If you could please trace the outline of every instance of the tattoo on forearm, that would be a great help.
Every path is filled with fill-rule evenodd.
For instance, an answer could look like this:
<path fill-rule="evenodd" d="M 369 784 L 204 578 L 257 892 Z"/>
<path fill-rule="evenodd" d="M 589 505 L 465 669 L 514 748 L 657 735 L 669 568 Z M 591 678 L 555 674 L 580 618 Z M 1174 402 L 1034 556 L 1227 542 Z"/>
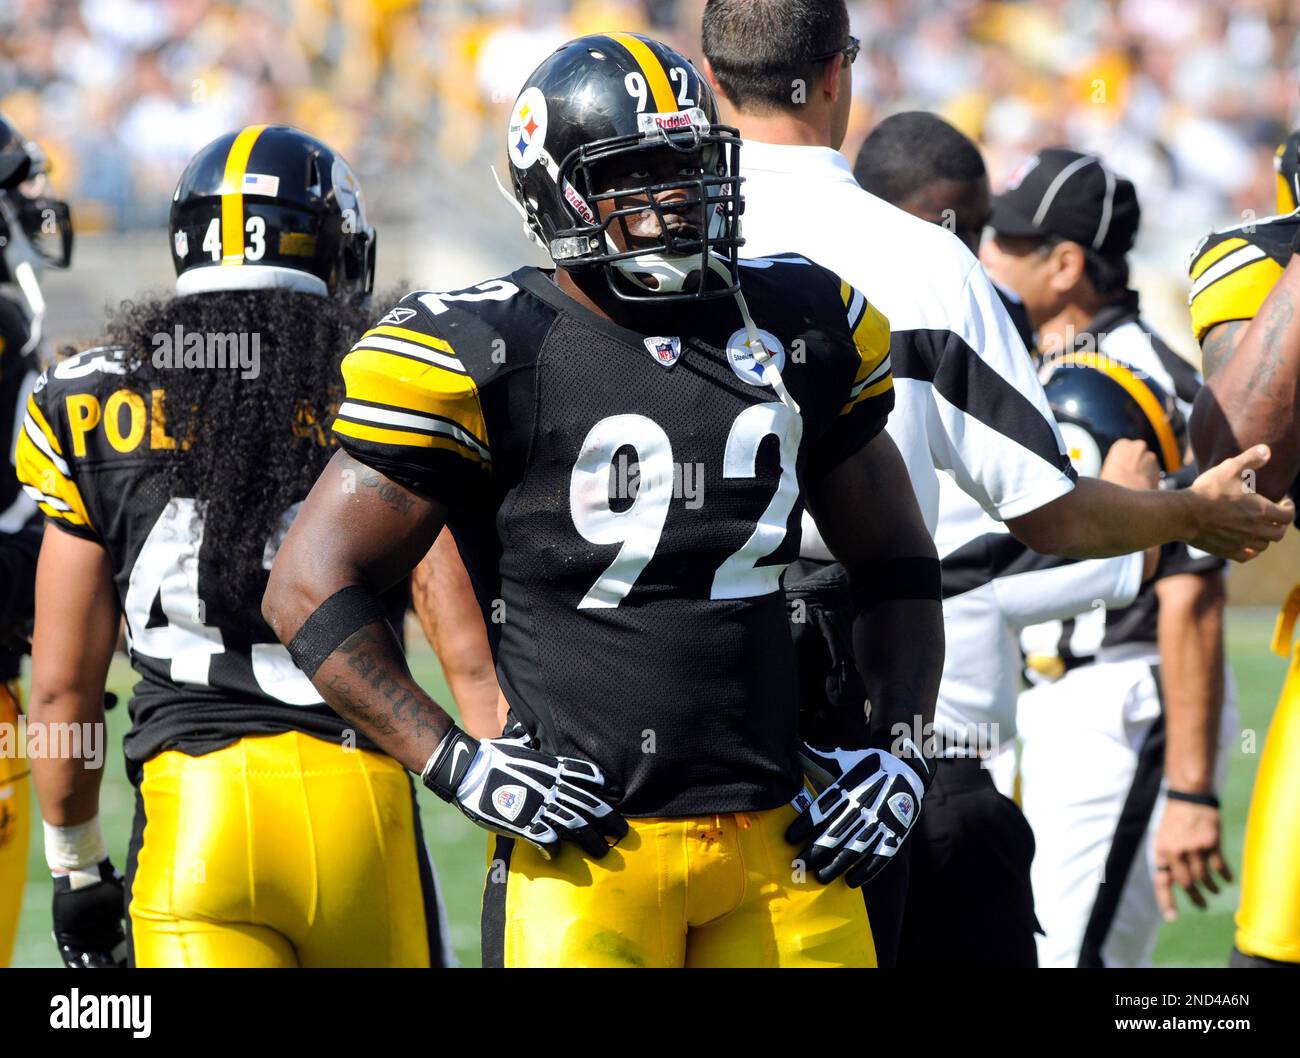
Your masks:
<path fill-rule="evenodd" d="M 326 681 L 326 695 L 332 704 L 363 721 L 376 733 L 383 735 L 394 735 L 398 733 L 397 727 L 389 717 L 369 707 L 357 697 L 352 683 L 335 674 Z"/>
<path fill-rule="evenodd" d="M 1275 297 L 1270 300 L 1267 314 L 1261 322 L 1264 328 L 1259 357 L 1247 386 L 1248 391 L 1252 393 L 1261 388 L 1268 390 L 1272 388 L 1278 370 L 1285 359 L 1282 338 L 1284 332 L 1291 324 L 1294 317 L 1294 306 L 1289 298 Z"/>
<path fill-rule="evenodd" d="M 395 734 L 402 728 L 414 736 L 441 735 L 446 725 L 441 714 L 430 702 L 403 686 L 409 678 L 401 668 L 394 664 L 390 655 L 394 647 L 387 635 L 372 633 L 369 628 L 359 630 L 340 647 L 338 653 L 344 657 L 349 668 L 365 686 L 357 685 L 355 692 L 352 683 L 334 675 L 326 685 L 334 690 L 334 679 L 339 681 L 340 704 L 361 718 L 369 720 L 380 732 Z M 386 714 L 367 702 L 374 702 L 374 695 L 368 692 L 377 692 L 388 705 Z"/>
<path fill-rule="evenodd" d="M 1239 334 L 1247 325 L 1249 321 L 1241 320 L 1217 325 L 1208 332 L 1202 341 L 1202 377 L 1208 381 L 1230 358 L 1234 352 Z"/>

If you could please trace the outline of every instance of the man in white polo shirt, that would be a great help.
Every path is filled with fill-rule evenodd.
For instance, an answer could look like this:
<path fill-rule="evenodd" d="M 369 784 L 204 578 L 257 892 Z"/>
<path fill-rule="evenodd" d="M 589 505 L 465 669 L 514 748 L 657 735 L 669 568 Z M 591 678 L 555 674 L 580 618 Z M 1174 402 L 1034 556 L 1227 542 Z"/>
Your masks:
<path fill-rule="evenodd" d="M 1077 479 L 1020 338 L 979 262 L 951 232 L 905 213 L 862 190 L 839 150 L 848 124 L 851 64 L 860 45 L 850 36 L 846 6 L 837 0 L 707 0 L 702 33 L 707 75 L 727 102 L 742 139 L 745 253 L 754 256 L 785 252 L 802 254 L 829 268 L 866 295 L 890 320 L 896 406 L 888 427 L 907 465 L 923 515 L 933 532 L 939 518 L 940 469 L 1024 544 L 1041 553 L 1083 558 L 1125 554 L 1179 539 L 1241 561 L 1258 549 L 1233 545 L 1226 530 L 1248 512 L 1267 511 L 1268 526 L 1253 541 L 1262 547 L 1284 535 L 1291 507 L 1264 508 L 1259 496 L 1243 495 L 1237 477 L 1245 467 L 1266 460 L 1268 453 L 1254 448 L 1244 462 L 1220 464 L 1181 493 L 1135 492 L 1093 479 Z M 868 893 L 880 965 L 889 965 L 890 929 L 907 878 L 901 865 L 882 875 L 896 891 Z M 815 558 L 831 557 L 810 519 L 804 516 L 804 555 Z"/>

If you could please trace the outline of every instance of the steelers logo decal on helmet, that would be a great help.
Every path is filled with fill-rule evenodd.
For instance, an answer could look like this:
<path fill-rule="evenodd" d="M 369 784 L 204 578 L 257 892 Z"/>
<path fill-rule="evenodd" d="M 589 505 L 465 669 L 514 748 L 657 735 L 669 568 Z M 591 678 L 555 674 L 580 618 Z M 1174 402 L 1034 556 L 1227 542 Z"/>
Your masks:
<path fill-rule="evenodd" d="M 539 87 L 531 86 L 523 91 L 517 99 L 507 132 L 507 145 L 511 161 L 519 168 L 526 169 L 533 165 L 542 154 L 545 142 L 547 123 L 547 104 L 545 95 Z"/>
<path fill-rule="evenodd" d="M 735 331 L 728 339 L 726 351 L 728 361 L 736 375 L 743 381 L 751 385 L 762 386 L 769 384 L 762 367 L 757 361 L 750 346 L 747 330 L 742 328 Z M 784 348 L 778 339 L 770 332 L 760 328 L 756 332 L 764 347 L 772 357 L 772 363 L 778 372 L 784 370 L 786 359 Z"/>

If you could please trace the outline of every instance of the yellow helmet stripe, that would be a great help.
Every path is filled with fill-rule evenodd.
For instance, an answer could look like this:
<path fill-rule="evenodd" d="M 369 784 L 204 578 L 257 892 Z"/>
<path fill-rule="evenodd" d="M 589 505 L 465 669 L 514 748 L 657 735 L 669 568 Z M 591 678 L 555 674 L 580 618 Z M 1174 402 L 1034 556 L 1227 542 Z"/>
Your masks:
<path fill-rule="evenodd" d="M 609 37 L 624 47 L 637 63 L 644 75 L 654 100 L 656 111 L 662 113 L 678 111 L 677 101 L 667 74 L 662 63 L 652 49 L 644 41 L 633 35 L 625 32 L 609 33 Z"/>
<path fill-rule="evenodd" d="M 244 261 L 244 217 L 242 183 L 254 144 L 267 124 L 249 126 L 240 131 L 233 142 L 226 160 L 221 192 L 222 204 L 221 228 L 223 265 L 242 265 Z"/>
<path fill-rule="evenodd" d="M 1064 367 L 1084 366 L 1093 368 L 1117 382 L 1136 402 L 1149 420 L 1159 443 L 1164 465 L 1170 473 L 1182 467 L 1183 459 L 1172 427 L 1164 410 L 1153 393 L 1129 368 L 1095 353 L 1077 353 L 1065 356 L 1061 362 Z"/>

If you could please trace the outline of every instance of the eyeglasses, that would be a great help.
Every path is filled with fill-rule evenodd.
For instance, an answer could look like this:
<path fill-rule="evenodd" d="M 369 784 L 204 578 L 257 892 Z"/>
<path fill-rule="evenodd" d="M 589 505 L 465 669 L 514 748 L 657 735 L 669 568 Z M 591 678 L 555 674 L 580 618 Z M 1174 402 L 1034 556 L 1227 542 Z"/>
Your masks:
<path fill-rule="evenodd" d="M 850 35 L 848 45 L 825 54 L 814 57 L 809 61 L 816 63 L 828 61 L 837 55 L 844 55 L 846 66 L 853 65 L 861 49 L 861 43 L 859 39 Z"/>

